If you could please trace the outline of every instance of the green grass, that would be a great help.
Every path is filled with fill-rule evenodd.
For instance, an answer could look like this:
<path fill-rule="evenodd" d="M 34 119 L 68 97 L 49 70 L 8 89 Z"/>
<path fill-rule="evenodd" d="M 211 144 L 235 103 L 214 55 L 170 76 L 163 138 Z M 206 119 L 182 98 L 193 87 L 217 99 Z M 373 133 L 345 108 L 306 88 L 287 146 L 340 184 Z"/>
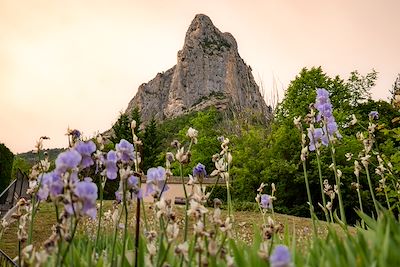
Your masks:
<path fill-rule="evenodd" d="M 234 239 L 250 244 L 253 240 L 254 235 L 261 234 L 261 225 L 263 221 L 262 216 L 259 212 L 251 211 L 236 211 L 234 215 L 235 222 L 233 226 L 235 234 Z M 306 249 L 309 245 L 309 241 L 312 235 L 312 223 L 310 219 L 275 213 L 275 221 L 284 224 L 291 237 L 295 234 L 296 242 L 296 246 L 301 250 Z M 55 215 L 54 206 L 50 203 L 45 203 L 40 205 L 40 209 L 34 221 L 33 236 L 33 242 L 36 247 L 41 248 L 43 244 L 51 234 L 53 226 L 55 222 Z M 17 226 L 15 222 L 10 228 L 6 229 L 0 242 L 0 248 L 13 258 L 17 255 Z M 87 219 L 81 222 L 79 232 L 83 231 L 90 236 L 94 236 L 96 232 L 97 222 Z M 111 221 L 103 217 L 102 231 L 112 233 L 113 229 L 113 225 Z M 155 225 L 153 210 L 150 205 L 146 205 L 146 211 L 148 218 L 150 227 Z M 328 231 L 326 222 L 320 222 L 318 228 L 318 232 L 320 236 L 326 236 Z M 182 218 L 181 228 L 183 228 L 183 220 L 184 206 L 180 206 L 176 205 L 174 208 L 179 218 Z M 112 208 L 112 201 L 104 201 L 104 212 Z M 134 220 L 133 215 L 129 220 L 129 226 L 133 231 Z M 334 228 L 339 233 L 344 231 L 336 224 Z M 134 214 L 135 207 L 133 205 L 130 209 L 130 214 Z M 227 215 L 223 210 L 223 216 Z"/>

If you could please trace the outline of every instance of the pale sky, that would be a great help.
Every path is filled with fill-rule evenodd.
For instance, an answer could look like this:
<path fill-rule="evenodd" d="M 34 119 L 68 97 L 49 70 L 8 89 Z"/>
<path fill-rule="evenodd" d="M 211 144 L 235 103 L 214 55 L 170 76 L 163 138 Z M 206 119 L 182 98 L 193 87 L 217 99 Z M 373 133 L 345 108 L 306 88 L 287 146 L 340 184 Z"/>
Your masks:
<path fill-rule="evenodd" d="M 68 127 L 79 129 L 87 136 L 109 129 L 118 116 L 119 112 L 125 110 L 129 101 L 135 94 L 139 85 L 150 80 L 158 73 L 166 70 L 176 64 L 177 51 L 182 48 L 186 31 L 196 13 L 205 13 L 222 32 L 231 32 L 237 41 L 240 55 L 252 68 L 257 83 L 263 82 L 266 97 L 272 94 L 274 76 L 282 97 L 284 89 L 303 67 L 321 66 L 331 76 L 337 74 L 346 79 L 351 71 L 357 69 L 364 75 L 374 67 L 379 73 L 379 80 L 372 93 L 375 99 L 387 99 L 391 87 L 400 69 L 400 0 L 311 0 L 219 1 L 215 0 L 145 1 L 23 0 L 0 0 L 0 141 L 16 153 L 32 150 L 39 136 L 46 135 L 52 139 L 45 143 L 45 148 L 64 147 L 68 144 L 65 134 Z"/>

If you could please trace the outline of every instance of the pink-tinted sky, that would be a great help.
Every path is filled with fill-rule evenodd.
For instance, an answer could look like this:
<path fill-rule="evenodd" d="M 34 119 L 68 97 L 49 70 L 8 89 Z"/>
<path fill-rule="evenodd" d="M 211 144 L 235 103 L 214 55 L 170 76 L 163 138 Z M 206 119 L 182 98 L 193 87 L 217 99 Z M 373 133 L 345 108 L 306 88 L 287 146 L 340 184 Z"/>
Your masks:
<path fill-rule="evenodd" d="M 15 154 L 33 149 L 36 140 L 43 135 L 51 136 L 45 147 L 65 147 L 67 143 L 65 133 L 68 127 L 80 129 L 87 136 L 109 128 L 134 95 L 139 85 L 150 80 L 159 72 L 166 70 L 175 64 L 177 51 L 182 47 L 186 30 L 197 12 L 207 14 L 221 31 L 231 32 L 237 40 L 240 54 L 251 67 L 257 82 L 262 82 L 266 97 L 271 95 L 274 76 L 279 89 L 285 88 L 302 67 L 321 66 L 330 75 L 340 74 L 345 79 L 351 71 L 356 69 L 364 74 L 375 68 L 379 73 L 379 79 L 372 97 L 386 99 L 397 74 L 400 70 L 400 15 L 400 0 L 335 0 L 215 1 L 208 0 L 196 1 L 71 1 L 41 0 L 29 1 L 0 0 L 0 142 L 5 143 Z"/>

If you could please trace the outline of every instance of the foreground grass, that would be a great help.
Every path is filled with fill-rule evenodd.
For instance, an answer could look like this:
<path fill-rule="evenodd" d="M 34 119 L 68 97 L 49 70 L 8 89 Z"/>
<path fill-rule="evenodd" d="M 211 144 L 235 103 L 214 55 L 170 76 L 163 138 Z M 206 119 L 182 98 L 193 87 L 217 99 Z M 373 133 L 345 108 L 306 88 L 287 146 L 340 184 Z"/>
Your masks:
<path fill-rule="evenodd" d="M 275 213 L 274 217 L 275 223 L 282 223 L 288 232 L 291 239 L 295 238 L 297 248 L 301 250 L 307 249 L 312 236 L 312 223 L 311 219 Z M 254 235 L 262 234 L 260 228 L 263 222 L 262 216 L 259 212 L 251 211 L 236 211 L 234 215 L 235 222 L 233 226 L 235 234 L 234 238 L 249 244 L 253 241 Z M 33 235 L 33 243 L 36 248 L 42 248 L 43 244 L 52 233 L 52 227 L 55 223 L 55 215 L 54 206 L 48 202 L 41 205 L 34 222 Z M 14 257 L 18 254 L 17 247 L 17 225 L 15 222 L 10 228 L 6 229 L 0 241 L 0 249 L 7 253 L 9 256 Z M 96 233 L 97 221 L 87 219 L 81 223 L 79 231 L 94 237 Z M 148 217 L 149 227 L 157 229 L 154 213 L 150 205 L 146 205 L 146 213 Z M 111 233 L 113 230 L 113 222 L 107 216 L 103 216 L 102 222 L 102 231 Z M 326 236 L 328 232 L 328 223 L 322 221 L 318 223 L 318 235 L 322 237 Z M 181 229 L 183 228 L 183 220 L 184 206 L 176 205 L 174 209 L 179 217 L 182 218 Z M 113 201 L 104 201 L 104 211 L 112 210 Z M 133 228 L 135 217 L 129 218 L 129 227 Z M 336 224 L 334 228 L 339 234 L 344 231 Z M 134 214 L 135 207 L 131 207 L 130 214 Z M 223 216 L 227 215 L 223 211 Z M 355 229 L 350 228 L 351 231 Z"/>

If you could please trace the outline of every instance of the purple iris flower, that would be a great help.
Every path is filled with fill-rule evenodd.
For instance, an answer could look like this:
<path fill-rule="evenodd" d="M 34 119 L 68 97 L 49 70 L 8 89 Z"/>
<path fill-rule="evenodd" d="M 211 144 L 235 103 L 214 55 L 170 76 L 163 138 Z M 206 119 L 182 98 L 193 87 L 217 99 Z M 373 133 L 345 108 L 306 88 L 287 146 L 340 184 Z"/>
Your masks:
<path fill-rule="evenodd" d="M 160 192 L 163 190 L 163 192 L 168 190 L 168 186 L 165 183 L 166 176 L 166 172 L 164 168 L 159 166 L 160 167 L 154 168 L 150 168 L 147 172 L 146 191 L 146 195 L 151 195 L 155 193 Z"/>
<path fill-rule="evenodd" d="M 271 255 L 269 259 L 271 267 L 287 267 L 291 266 L 291 255 L 289 250 L 286 246 L 282 245 L 277 245 Z"/>
<path fill-rule="evenodd" d="M 193 169 L 193 176 L 195 177 L 199 177 L 203 178 L 207 175 L 206 170 L 204 165 L 200 163 L 198 163 Z"/>
<path fill-rule="evenodd" d="M 73 149 L 71 149 L 66 151 L 59 154 L 55 162 L 56 167 L 55 172 L 56 170 L 57 174 L 62 174 L 69 170 L 76 168 L 81 161 L 82 157 L 80 153 Z"/>
<path fill-rule="evenodd" d="M 138 187 L 139 182 L 139 178 L 133 175 L 131 176 L 127 179 L 127 185 L 128 189 L 132 189 L 133 188 Z"/>
<path fill-rule="evenodd" d="M 82 215 L 86 215 L 92 218 L 93 220 L 96 216 L 97 210 L 96 206 L 97 194 L 98 189 L 95 183 L 93 183 L 91 178 L 87 177 L 82 181 L 76 183 L 74 190 L 75 195 L 77 196 L 79 200 L 82 204 L 82 209 L 77 212 Z M 75 205 L 74 208 L 78 208 L 78 205 Z"/>
<path fill-rule="evenodd" d="M 75 139 L 75 140 L 79 138 L 81 135 L 80 131 L 76 129 L 72 130 L 68 133 Z"/>
<path fill-rule="evenodd" d="M 272 201 L 271 197 L 267 194 L 263 194 L 261 195 L 260 206 L 264 209 L 271 209 L 272 207 Z"/>
<path fill-rule="evenodd" d="M 81 163 L 81 167 L 84 168 L 88 167 L 94 164 L 94 162 L 91 156 L 96 150 L 96 146 L 93 141 L 89 140 L 91 141 L 85 142 L 78 142 L 75 146 L 75 150 L 79 152 L 81 154 L 82 158 Z"/>
<path fill-rule="evenodd" d="M 308 137 L 310 141 L 309 148 L 310 151 L 314 151 L 316 147 L 316 143 L 320 142 L 320 140 L 323 144 L 323 138 L 324 134 L 322 128 L 316 128 L 312 131 L 309 127 L 308 130 Z"/>
<path fill-rule="evenodd" d="M 128 163 L 128 162 L 133 160 L 134 158 L 134 146 L 129 142 L 124 139 L 122 139 L 117 145 L 116 143 L 116 148 L 118 159 L 122 161 L 124 163 Z"/>
<path fill-rule="evenodd" d="M 376 111 L 371 111 L 369 114 L 369 116 L 370 120 L 374 120 L 373 119 L 377 120 L 379 117 L 379 113 Z"/>
<path fill-rule="evenodd" d="M 333 107 L 331 103 L 329 98 L 330 94 L 327 90 L 322 88 L 318 88 L 317 91 L 316 101 L 314 106 L 319 112 L 316 118 L 318 122 L 319 121 L 323 120 L 326 124 L 324 128 L 324 135 L 329 135 L 330 138 L 333 138 L 334 134 L 338 139 L 342 138 L 338 130 L 338 126 L 333 115 Z M 328 141 L 328 136 L 322 136 L 321 139 L 323 145 L 327 146 L 329 142 Z M 310 143 L 311 149 L 315 150 L 315 144 Z"/>
<path fill-rule="evenodd" d="M 116 164 L 118 159 L 117 157 L 117 153 L 114 151 L 112 150 L 107 153 L 107 157 L 105 160 L 104 164 L 106 168 L 106 175 L 108 179 L 113 180 L 117 178 L 117 173 L 118 169 Z"/>
<path fill-rule="evenodd" d="M 62 181 L 61 176 L 54 172 L 48 172 L 50 173 L 45 173 L 40 175 L 39 178 L 40 187 L 37 194 L 39 200 L 45 200 L 49 197 L 54 198 L 58 196 L 62 193 L 64 186 L 63 179 Z"/>

